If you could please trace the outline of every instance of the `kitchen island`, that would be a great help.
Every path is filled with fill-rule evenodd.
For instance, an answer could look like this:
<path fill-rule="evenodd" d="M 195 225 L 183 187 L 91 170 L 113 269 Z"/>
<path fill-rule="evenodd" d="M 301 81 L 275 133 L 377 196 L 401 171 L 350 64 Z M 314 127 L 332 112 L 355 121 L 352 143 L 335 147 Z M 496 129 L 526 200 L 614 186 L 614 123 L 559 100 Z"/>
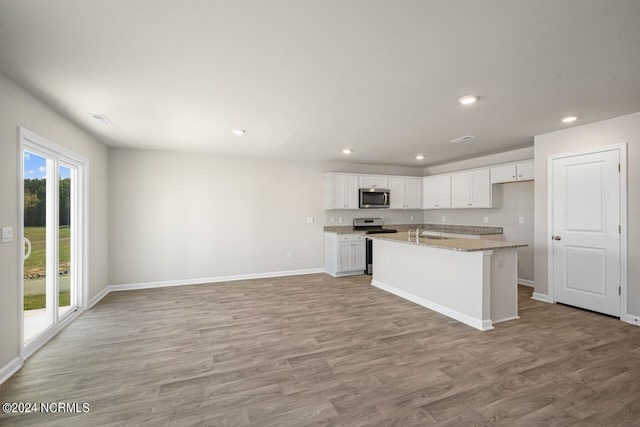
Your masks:
<path fill-rule="evenodd" d="M 477 239 L 438 239 L 411 236 L 405 232 L 394 234 L 377 234 L 366 236 L 373 239 L 373 256 L 376 262 L 373 271 L 372 285 L 483 331 L 493 329 L 493 324 L 518 318 L 517 301 L 517 248 L 528 245 L 508 242 Z"/>

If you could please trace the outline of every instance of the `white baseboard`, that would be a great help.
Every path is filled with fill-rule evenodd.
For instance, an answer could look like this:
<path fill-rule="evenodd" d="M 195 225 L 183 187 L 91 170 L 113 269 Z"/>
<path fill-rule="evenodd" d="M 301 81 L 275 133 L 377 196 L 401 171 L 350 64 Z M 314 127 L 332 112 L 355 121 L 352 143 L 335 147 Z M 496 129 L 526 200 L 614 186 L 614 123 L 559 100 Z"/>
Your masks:
<path fill-rule="evenodd" d="M 530 287 L 535 287 L 535 285 L 534 281 L 520 278 L 518 278 L 518 284 L 519 284 Z"/>
<path fill-rule="evenodd" d="M 316 268 L 312 269 L 308 269 L 268 272 L 237 275 L 220 276 L 201 278 L 166 281 L 110 285 L 110 291 L 116 291 L 155 288 L 177 286 L 194 285 L 232 281 L 279 277 L 322 273 L 326 272 L 324 268 Z"/>
<path fill-rule="evenodd" d="M 110 292 L 110 286 L 107 286 L 104 288 L 95 296 L 89 301 L 87 309 L 91 308 L 96 304 Z"/>
<path fill-rule="evenodd" d="M 279 277 L 325 273 L 325 268 L 314 268 L 312 269 L 304 269 L 246 274 L 242 275 L 236 275 L 220 276 L 201 278 L 176 280 L 153 282 L 147 282 L 111 285 L 107 286 L 89 301 L 89 309 L 97 303 L 109 293 L 116 291 L 136 290 L 145 289 L 166 287 L 192 285 L 202 285 L 212 283 L 268 278 Z"/>
<path fill-rule="evenodd" d="M 516 316 L 509 317 L 502 319 L 496 320 L 492 320 L 492 323 L 495 324 L 512 320 L 516 320 L 521 318 L 520 317 L 516 315 Z"/>
<path fill-rule="evenodd" d="M 548 296 L 548 295 L 535 292 L 534 292 L 531 298 L 535 300 L 543 302 L 550 303 Z"/>
<path fill-rule="evenodd" d="M 0 384 L 4 383 L 8 379 L 16 372 L 22 367 L 19 357 L 16 357 L 3 367 L 0 370 Z"/>
<path fill-rule="evenodd" d="M 415 303 L 429 309 L 454 319 L 474 328 L 483 331 L 494 329 L 491 320 L 485 320 L 477 319 L 465 314 L 414 295 L 385 284 L 375 280 L 372 280 L 371 284 L 376 287 Z"/>
<path fill-rule="evenodd" d="M 640 326 L 640 316 L 632 315 L 627 313 L 621 317 L 621 320 L 625 322 L 636 326 Z"/>

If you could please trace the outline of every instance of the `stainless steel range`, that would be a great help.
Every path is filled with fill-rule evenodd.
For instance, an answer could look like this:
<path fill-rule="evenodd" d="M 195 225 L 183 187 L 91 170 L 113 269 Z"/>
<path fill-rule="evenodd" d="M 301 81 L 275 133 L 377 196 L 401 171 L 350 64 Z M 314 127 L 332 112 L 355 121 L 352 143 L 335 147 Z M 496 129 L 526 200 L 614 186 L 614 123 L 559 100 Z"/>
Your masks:
<path fill-rule="evenodd" d="M 383 228 L 384 222 L 383 218 L 355 218 L 353 221 L 353 226 L 354 230 L 365 231 L 365 234 L 395 233 L 398 231 L 394 229 L 387 229 Z M 366 239 L 366 264 L 367 268 L 364 273 L 371 275 L 373 270 L 373 264 L 372 247 L 373 243 L 372 239 Z"/>

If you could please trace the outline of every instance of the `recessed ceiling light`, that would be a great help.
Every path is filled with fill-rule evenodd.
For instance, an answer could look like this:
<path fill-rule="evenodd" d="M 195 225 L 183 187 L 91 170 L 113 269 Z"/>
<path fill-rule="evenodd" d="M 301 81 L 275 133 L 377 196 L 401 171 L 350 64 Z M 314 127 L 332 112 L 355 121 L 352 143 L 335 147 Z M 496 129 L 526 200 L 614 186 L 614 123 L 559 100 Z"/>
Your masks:
<path fill-rule="evenodd" d="M 577 120 L 578 117 L 576 116 L 566 116 L 568 117 L 564 117 L 562 120 L 563 123 L 571 123 Z"/>
<path fill-rule="evenodd" d="M 240 129 L 236 129 L 232 130 L 232 133 L 239 136 L 244 135 L 246 132 L 246 130 Z"/>
<path fill-rule="evenodd" d="M 426 157 L 422 154 L 419 154 L 415 156 L 416 160 L 422 160 Z"/>
<path fill-rule="evenodd" d="M 342 150 L 342 153 L 346 155 L 352 154 L 353 150 L 349 148 L 346 148 Z"/>
<path fill-rule="evenodd" d="M 450 142 L 455 143 L 465 142 L 470 140 L 475 139 L 475 136 L 470 135 L 466 135 L 466 136 L 461 137 L 450 140 Z"/>
<path fill-rule="evenodd" d="M 465 105 L 467 105 L 475 103 L 478 99 L 478 97 L 476 96 L 470 95 L 466 95 L 468 96 L 464 96 L 458 99 L 458 103 Z"/>
<path fill-rule="evenodd" d="M 93 113 L 89 113 L 94 119 L 105 125 L 113 125 L 113 123 L 105 114 Z"/>

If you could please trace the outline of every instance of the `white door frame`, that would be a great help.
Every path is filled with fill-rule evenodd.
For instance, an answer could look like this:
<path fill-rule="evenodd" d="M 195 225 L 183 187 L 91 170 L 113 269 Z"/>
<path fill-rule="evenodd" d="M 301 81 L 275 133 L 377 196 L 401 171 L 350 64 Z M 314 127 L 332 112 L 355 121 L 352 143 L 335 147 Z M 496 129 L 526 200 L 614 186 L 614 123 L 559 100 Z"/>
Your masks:
<path fill-rule="evenodd" d="M 616 144 L 591 148 L 579 151 L 548 156 L 547 161 L 547 231 L 549 241 L 553 231 L 553 160 L 581 155 L 597 153 L 606 151 L 619 150 L 620 156 L 620 214 L 621 238 L 620 242 L 621 272 L 621 302 L 620 319 L 623 320 L 628 316 L 627 303 L 627 142 Z M 549 302 L 555 303 L 554 290 L 555 285 L 554 280 L 554 245 L 547 243 L 548 275 L 548 298 Z"/>
<path fill-rule="evenodd" d="M 21 366 L 27 358 L 70 323 L 88 307 L 88 192 L 89 160 L 70 151 L 22 127 L 18 127 L 18 140 L 19 144 L 18 157 L 18 227 L 20 239 L 18 246 L 18 275 L 20 284 L 18 294 L 18 344 L 20 362 Z M 26 347 L 23 341 L 24 331 L 24 312 L 23 308 L 24 292 L 23 286 L 24 268 L 24 245 L 21 237 L 24 232 L 24 163 L 23 152 L 31 149 L 56 158 L 62 158 L 62 165 L 72 165 L 77 167 L 76 182 L 78 199 L 80 203 L 77 207 L 77 248 L 72 249 L 77 260 L 74 273 L 79 284 L 76 288 L 78 294 L 76 298 L 79 310 L 66 316 L 59 322 L 46 329 L 39 337 L 35 338 Z"/>

